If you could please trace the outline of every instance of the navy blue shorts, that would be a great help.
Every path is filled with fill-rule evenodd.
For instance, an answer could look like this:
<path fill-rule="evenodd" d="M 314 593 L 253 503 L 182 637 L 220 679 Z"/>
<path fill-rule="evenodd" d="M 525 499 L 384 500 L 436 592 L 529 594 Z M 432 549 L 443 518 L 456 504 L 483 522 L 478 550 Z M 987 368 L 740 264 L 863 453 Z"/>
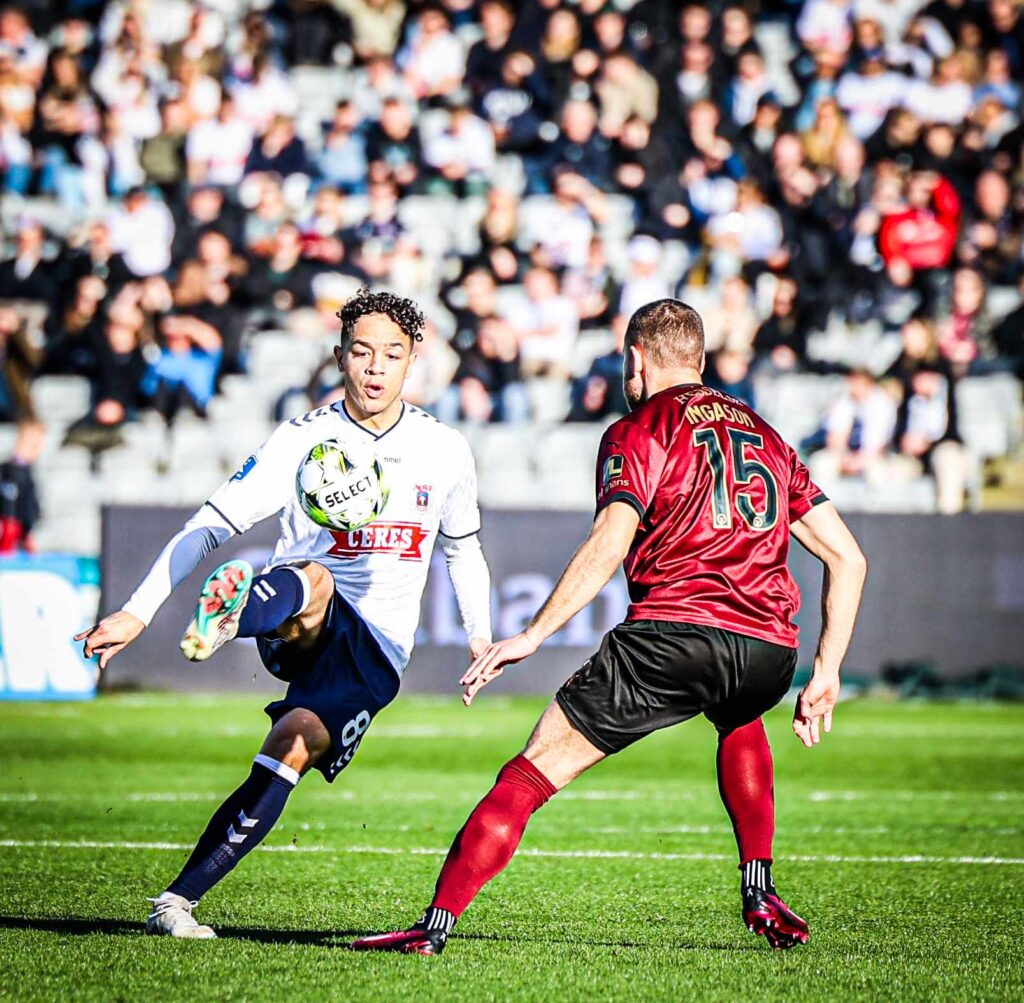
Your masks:
<path fill-rule="evenodd" d="M 272 675 L 289 683 L 284 697 L 269 704 L 264 710 L 275 723 L 291 709 L 299 708 L 311 711 L 319 717 L 330 734 L 332 746 L 315 765 L 329 783 L 350 763 L 373 718 L 397 695 L 400 683 L 399 676 L 365 623 L 355 610 L 336 592 L 327 610 L 321 633 L 314 648 L 305 651 L 279 637 L 259 636 L 256 644 L 265 667 Z"/>

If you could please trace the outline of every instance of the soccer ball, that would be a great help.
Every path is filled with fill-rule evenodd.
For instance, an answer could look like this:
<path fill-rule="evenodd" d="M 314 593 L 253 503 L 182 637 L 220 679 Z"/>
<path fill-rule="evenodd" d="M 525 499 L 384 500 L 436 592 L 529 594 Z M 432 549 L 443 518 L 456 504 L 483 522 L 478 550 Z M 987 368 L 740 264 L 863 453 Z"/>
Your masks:
<path fill-rule="evenodd" d="M 301 461 L 296 474 L 296 490 L 300 506 L 315 523 L 329 530 L 349 532 L 369 524 L 381 514 L 387 502 L 388 494 L 383 467 L 369 443 L 346 437 L 328 439 L 314 446 Z"/>

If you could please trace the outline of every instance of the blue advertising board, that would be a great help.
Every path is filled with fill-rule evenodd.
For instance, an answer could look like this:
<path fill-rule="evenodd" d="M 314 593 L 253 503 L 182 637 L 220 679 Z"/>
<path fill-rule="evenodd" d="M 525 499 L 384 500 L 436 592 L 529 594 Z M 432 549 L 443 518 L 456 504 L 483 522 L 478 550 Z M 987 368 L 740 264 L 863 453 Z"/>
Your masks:
<path fill-rule="evenodd" d="M 27 554 L 0 558 L 0 700 L 48 700 L 91 699 L 96 693 L 97 665 L 82 656 L 81 645 L 73 641 L 73 635 L 94 622 L 99 600 L 99 565 L 97 559 L 55 554 Z"/>

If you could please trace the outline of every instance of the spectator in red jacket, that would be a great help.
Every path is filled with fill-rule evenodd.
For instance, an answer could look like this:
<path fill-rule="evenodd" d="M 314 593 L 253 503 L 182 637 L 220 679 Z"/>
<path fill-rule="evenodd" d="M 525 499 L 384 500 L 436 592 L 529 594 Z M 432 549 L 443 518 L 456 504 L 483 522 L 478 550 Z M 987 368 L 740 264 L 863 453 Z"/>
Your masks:
<path fill-rule="evenodd" d="M 911 172 L 907 183 L 906 208 L 884 216 L 879 232 L 879 248 L 886 265 L 904 261 L 914 273 L 915 283 L 923 294 L 926 309 L 931 312 L 942 297 L 949 275 L 948 269 L 956 245 L 961 209 L 960 199 L 953 186 L 947 179 L 933 171 L 919 170 Z"/>
<path fill-rule="evenodd" d="M 904 259 L 915 272 L 949 267 L 956 241 L 961 207 L 960 198 L 948 180 L 932 171 L 916 171 L 910 174 L 907 186 L 906 209 L 886 216 L 881 225 L 879 236 L 880 251 L 886 264 L 895 259 Z"/>

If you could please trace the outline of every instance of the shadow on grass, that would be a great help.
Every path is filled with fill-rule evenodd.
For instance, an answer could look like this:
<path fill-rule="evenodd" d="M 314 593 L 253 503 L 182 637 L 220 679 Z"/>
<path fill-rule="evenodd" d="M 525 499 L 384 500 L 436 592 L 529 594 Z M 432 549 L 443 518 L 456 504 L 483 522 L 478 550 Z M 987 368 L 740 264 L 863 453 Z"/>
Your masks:
<path fill-rule="evenodd" d="M 66 935 L 83 935 L 102 934 L 114 936 L 136 936 L 145 934 L 145 922 L 140 922 L 101 918 L 43 918 L 0 916 L 0 929 L 33 930 Z M 328 931 L 248 928 L 217 926 L 216 931 L 219 939 L 231 939 L 273 944 L 307 944 L 325 946 L 346 946 L 352 939 L 366 935 L 370 931 L 358 930 L 332 930 Z"/>
<path fill-rule="evenodd" d="M 756 951 L 761 945 L 749 944 L 667 942 L 661 945 L 631 941 L 585 940 L 543 936 L 529 937 L 479 933 L 456 934 L 454 940 L 511 944 L 536 944 L 623 949 L 631 949 L 660 946 L 687 951 Z M 139 936 L 145 934 L 145 924 L 141 922 L 99 918 L 43 918 L 0 916 L 0 929 L 32 930 L 65 935 L 80 935 Z M 246 941 L 269 944 L 301 944 L 323 947 L 344 948 L 354 939 L 375 932 L 366 930 L 298 930 L 216 926 L 218 939 Z"/>

